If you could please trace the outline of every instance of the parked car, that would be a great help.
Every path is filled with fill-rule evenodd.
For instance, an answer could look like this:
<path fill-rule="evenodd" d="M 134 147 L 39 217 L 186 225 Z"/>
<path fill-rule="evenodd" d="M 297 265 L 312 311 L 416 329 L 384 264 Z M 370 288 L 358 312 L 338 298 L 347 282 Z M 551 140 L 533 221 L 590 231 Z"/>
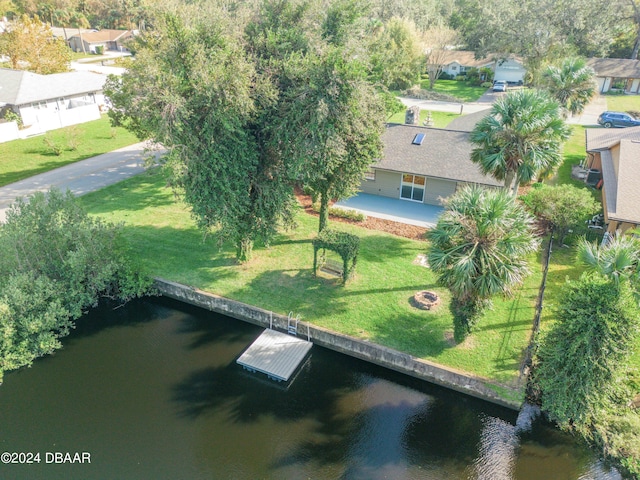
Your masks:
<path fill-rule="evenodd" d="M 507 90 L 507 82 L 503 80 L 498 80 L 494 82 L 492 90 L 494 92 L 506 92 Z"/>
<path fill-rule="evenodd" d="M 615 127 L 619 127 L 640 126 L 640 121 L 629 114 L 628 113 L 611 111 L 605 111 L 598 117 L 597 122 L 598 124 L 603 126 L 606 128 Z"/>

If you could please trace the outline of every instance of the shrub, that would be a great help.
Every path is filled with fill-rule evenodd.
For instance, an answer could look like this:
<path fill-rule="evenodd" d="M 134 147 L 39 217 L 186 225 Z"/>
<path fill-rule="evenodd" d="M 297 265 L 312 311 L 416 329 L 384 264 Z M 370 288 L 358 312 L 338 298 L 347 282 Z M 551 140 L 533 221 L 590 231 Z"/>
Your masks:
<path fill-rule="evenodd" d="M 333 216 L 347 219 L 358 222 L 362 222 L 366 220 L 366 215 L 351 209 L 345 209 L 334 207 L 329 207 L 329 215 Z M 320 205 L 317 203 L 313 203 L 312 208 L 314 212 L 319 213 L 320 209 Z"/>
<path fill-rule="evenodd" d="M 11 109 L 7 109 L 4 114 L 4 118 L 7 122 L 11 122 L 15 121 L 16 122 L 19 129 L 22 129 L 24 126 L 22 119 L 22 117 L 12 110 Z"/>
<path fill-rule="evenodd" d="M 104 53 L 104 46 L 100 45 L 98 46 L 96 46 L 95 49 L 96 54 L 101 55 Z"/>
<path fill-rule="evenodd" d="M 62 147 L 56 139 L 48 132 L 43 139 L 43 142 L 53 155 L 57 156 L 61 155 L 62 151 Z"/>
<path fill-rule="evenodd" d="M 79 138 L 80 132 L 77 126 L 71 126 L 67 131 L 67 148 L 71 151 L 76 151 L 79 145 Z"/>
<path fill-rule="evenodd" d="M 482 88 L 491 88 L 493 86 L 492 82 L 483 82 L 481 85 Z"/>
<path fill-rule="evenodd" d="M 122 302 L 149 292 L 151 283 L 138 269 L 120 235 L 120 228 L 89 216 L 79 207 L 70 193 L 64 194 L 53 188 L 47 193 L 38 192 L 26 200 L 19 199 L 8 209 L 6 223 L 0 225 L 0 301 L 0 380 L 4 371 L 30 365 L 35 358 L 52 352 L 60 346 L 59 338 L 67 335 L 74 321 L 103 297 Z"/>

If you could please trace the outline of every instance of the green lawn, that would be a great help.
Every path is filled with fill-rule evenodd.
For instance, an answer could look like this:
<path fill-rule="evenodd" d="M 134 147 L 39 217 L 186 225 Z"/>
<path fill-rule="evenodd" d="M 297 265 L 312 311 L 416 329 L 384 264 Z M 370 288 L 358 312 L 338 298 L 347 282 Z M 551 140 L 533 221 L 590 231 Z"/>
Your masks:
<path fill-rule="evenodd" d="M 541 274 L 539 265 L 515 298 L 508 300 L 497 298 L 494 309 L 481 321 L 478 331 L 462 344 L 454 346 L 447 340 L 452 337 L 452 319 L 448 309 L 449 293 L 436 285 L 431 270 L 414 263 L 417 255 L 425 251 L 426 243 L 340 223 L 338 228 L 358 235 L 362 239 L 356 277 L 345 286 L 340 286 L 335 278 L 314 278 L 311 271 L 313 253 L 311 243 L 317 228 L 317 219 L 300 211 L 297 217 L 299 228 L 278 236 L 269 248 L 257 247 L 252 261 L 244 265 L 236 265 L 233 249 L 228 245 L 218 248 L 215 234 L 204 238 L 194 225 L 184 206 L 176 201 L 158 173 L 139 176 L 81 198 L 92 213 L 111 221 L 124 222 L 124 232 L 152 275 L 183 283 L 283 314 L 292 311 L 311 323 L 407 352 L 413 355 L 479 375 L 510 386 L 515 386 L 523 349 L 527 346 Z M 443 297 L 443 304 L 435 311 L 421 311 L 412 307 L 409 302 L 414 293 L 423 289 L 434 289 Z"/>
<path fill-rule="evenodd" d="M 72 163 L 120 148 L 138 142 L 136 136 L 122 128 L 112 128 L 107 117 L 103 115 L 101 119 L 49 132 L 45 135 L 11 141 L 2 144 L 2 160 L 0 160 L 0 186 L 2 186 Z M 62 147 L 62 153 L 57 156 L 45 145 L 44 138 L 50 138 Z M 69 140 L 75 135 L 77 139 L 77 150 L 69 150 Z"/>
<path fill-rule="evenodd" d="M 446 128 L 449 123 L 456 118 L 460 116 L 459 114 L 446 112 L 431 111 L 431 115 L 434 122 L 434 127 L 439 128 Z M 405 111 L 396 114 L 389 118 L 386 122 L 393 123 L 397 123 L 404 124 L 405 118 Z M 419 125 L 423 126 L 426 119 L 429 111 L 427 110 L 421 109 L 420 114 L 420 118 Z"/>
<path fill-rule="evenodd" d="M 607 101 L 607 110 L 626 112 L 624 111 L 633 111 L 640 112 L 640 95 L 610 95 L 604 94 Z"/>
<path fill-rule="evenodd" d="M 438 80 L 434 86 L 434 91 L 443 94 L 449 95 L 464 103 L 477 101 L 487 90 L 486 88 L 475 86 L 471 86 L 465 82 L 453 80 Z M 421 81 L 421 88 L 425 89 L 425 90 L 429 88 L 429 81 L 427 79 Z"/>

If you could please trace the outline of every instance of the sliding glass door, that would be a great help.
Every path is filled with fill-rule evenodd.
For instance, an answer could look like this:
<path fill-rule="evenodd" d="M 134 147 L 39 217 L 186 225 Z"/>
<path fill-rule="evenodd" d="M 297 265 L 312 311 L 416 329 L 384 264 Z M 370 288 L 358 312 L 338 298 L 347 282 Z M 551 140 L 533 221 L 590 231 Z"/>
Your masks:
<path fill-rule="evenodd" d="M 400 198 L 402 199 L 419 202 L 423 203 L 424 197 L 425 186 L 426 180 L 424 176 L 408 174 L 402 174 L 402 180 Z"/>

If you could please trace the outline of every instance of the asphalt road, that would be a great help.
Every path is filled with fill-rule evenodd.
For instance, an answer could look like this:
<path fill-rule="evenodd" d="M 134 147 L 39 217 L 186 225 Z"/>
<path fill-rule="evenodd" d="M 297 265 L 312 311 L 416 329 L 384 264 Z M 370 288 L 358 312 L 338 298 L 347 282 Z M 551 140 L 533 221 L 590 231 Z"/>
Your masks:
<path fill-rule="evenodd" d="M 4 222 L 7 209 L 17 197 L 25 197 L 37 191 L 47 191 L 51 186 L 55 186 L 64 191 L 68 189 L 76 195 L 82 195 L 102 188 L 143 172 L 145 168 L 143 159 L 146 142 L 142 142 L 62 167 L 0 188 L 0 222 Z"/>

